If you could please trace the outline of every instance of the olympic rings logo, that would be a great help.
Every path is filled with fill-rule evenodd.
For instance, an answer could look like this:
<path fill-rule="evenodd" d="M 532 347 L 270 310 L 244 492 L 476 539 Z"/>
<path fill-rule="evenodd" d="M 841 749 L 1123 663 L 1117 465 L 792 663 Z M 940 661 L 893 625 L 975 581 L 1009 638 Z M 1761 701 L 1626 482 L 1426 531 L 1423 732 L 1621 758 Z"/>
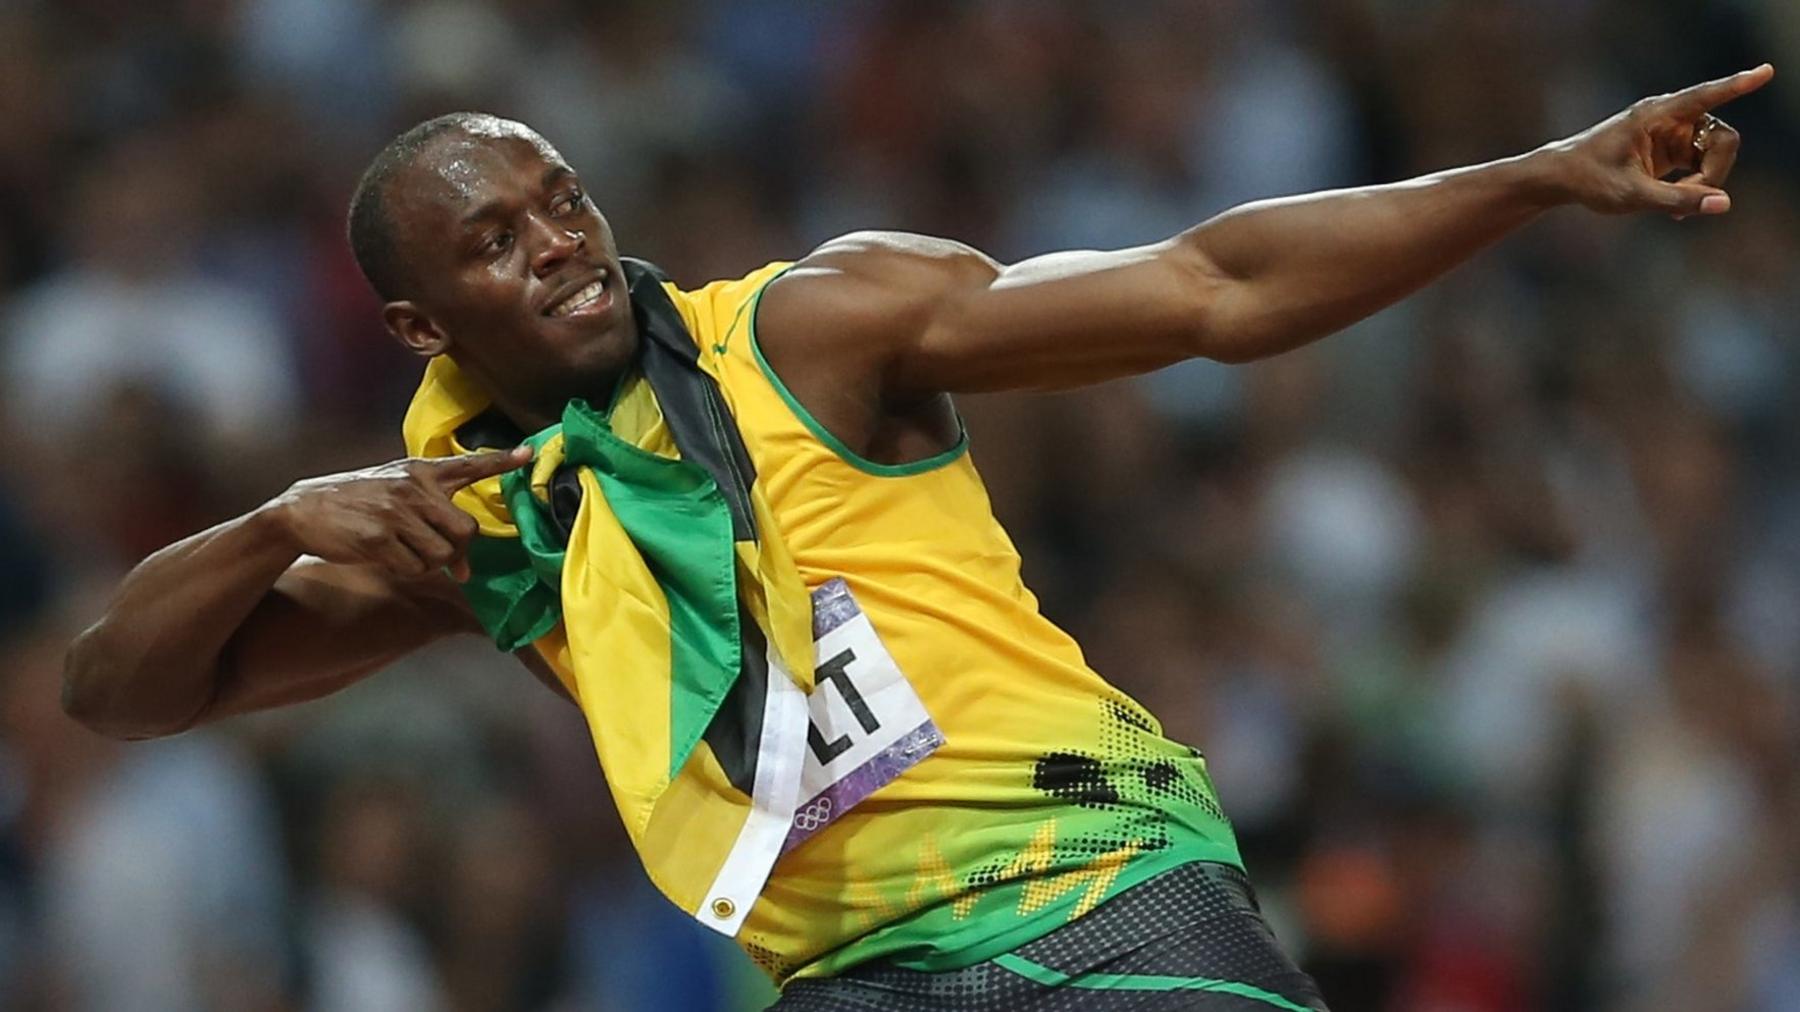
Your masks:
<path fill-rule="evenodd" d="M 793 819 L 793 825 L 800 830 L 809 832 L 817 829 L 831 821 L 832 803 L 830 797 L 824 797 L 796 812 Z"/>

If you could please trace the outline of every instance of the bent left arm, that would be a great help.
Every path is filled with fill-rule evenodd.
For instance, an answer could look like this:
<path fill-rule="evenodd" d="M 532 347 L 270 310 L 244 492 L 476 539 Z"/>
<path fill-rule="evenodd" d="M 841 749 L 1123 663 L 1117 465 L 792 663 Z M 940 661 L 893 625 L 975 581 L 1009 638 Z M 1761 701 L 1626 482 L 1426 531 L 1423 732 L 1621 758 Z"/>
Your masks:
<path fill-rule="evenodd" d="M 1602 213 L 1718 214 L 1730 208 L 1722 186 L 1736 156 L 1739 137 L 1722 123 L 1711 129 L 1703 155 L 1693 141 L 1709 109 L 1766 85 L 1774 69 L 1767 66 L 1638 103 L 1586 132 L 1517 157 L 1392 184 L 1258 202 L 1236 208 L 1162 242 L 1126 250 L 1053 253 L 1006 266 L 953 241 L 888 233 L 859 233 L 825 244 L 770 288 L 759 317 L 765 343 L 782 342 L 782 371 L 816 371 L 843 355 L 854 360 L 835 382 L 811 384 L 848 403 L 910 405 L 942 392 L 1075 386 L 1148 371 L 1194 356 L 1238 363 L 1273 355 L 1322 337 L 1401 299 L 1551 207 L 1575 202 Z M 840 379 L 846 375 L 871 378 L 866 389 Z"/>

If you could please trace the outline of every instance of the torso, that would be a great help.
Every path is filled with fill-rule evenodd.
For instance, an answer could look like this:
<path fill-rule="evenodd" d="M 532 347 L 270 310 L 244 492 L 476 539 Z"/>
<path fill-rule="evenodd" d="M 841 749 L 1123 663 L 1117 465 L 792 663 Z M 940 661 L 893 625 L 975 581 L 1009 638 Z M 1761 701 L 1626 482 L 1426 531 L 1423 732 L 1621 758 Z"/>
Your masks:
<path fill-rule="evenodd" d="M 781 348 L 760 347 L 748 298 L 778 270 L 773 268 L 686 296 L 711 309 L 688 324 L 715 352 L 714 364 L 770 506 L 806 585 L 816 589 L 840 577 L 947 740 L 936 752 L 780 859 L 739 940 L 774 975 L 829 973 L 858 960 L 885 955 L 927 966 L 979 955 L 983 947 L 1041 934 L 1143 877 L 1188 860 L 1239 860 L 1198 753 L 1163 738 L 1153 717 L 1087 667 L 1077 643 L 1042 616 L 1020 576 L 1018 554 L 992 511 L 947 396 L 899 412 L 877 404 L 867 389 L 787 347 L 793 377 L 780 365 Z"/>

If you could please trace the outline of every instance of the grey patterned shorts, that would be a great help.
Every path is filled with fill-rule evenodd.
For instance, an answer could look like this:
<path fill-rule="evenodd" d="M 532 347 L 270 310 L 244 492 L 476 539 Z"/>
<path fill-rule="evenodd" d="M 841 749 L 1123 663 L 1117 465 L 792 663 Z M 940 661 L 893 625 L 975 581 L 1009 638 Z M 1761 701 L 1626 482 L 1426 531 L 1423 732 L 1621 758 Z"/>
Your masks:
<path fill-rule="evenodd" d="M 904 969 L 878 961 L 853 968 L 834 978 L 792 981 L 769 1012 L 851 1012 L 856 1009 L 919 1012 L 1107 1012 L 1114 1010 L 1203 1010 L 1221 1012 L 1321 1012 L 1327 1008 L 1314 982 L 1286 956 L 1263 919 L 1246 875 L 1232 866 L 1198 861 L 1166 872 L 1121 893 L 1085 916 L 1011 952 L 960 970 L 934 973 Z"/>

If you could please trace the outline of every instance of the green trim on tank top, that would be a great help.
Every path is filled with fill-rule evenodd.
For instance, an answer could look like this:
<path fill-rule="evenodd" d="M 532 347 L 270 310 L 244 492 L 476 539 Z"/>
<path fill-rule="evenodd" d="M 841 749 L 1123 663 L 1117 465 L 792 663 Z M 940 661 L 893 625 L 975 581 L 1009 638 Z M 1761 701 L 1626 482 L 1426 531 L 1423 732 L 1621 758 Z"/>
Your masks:
<path fill-rule="evenodd" d="M 897 464 L 884 464 L 871 461 L 853 451 L 825 427 L 799 402 L 765 358 L 756 334 L 756 313 L 762 297 L 768 286 L 795 266 L 791 265 L 766 281 L 759 288 L 750 305 L 748 332 L 751 350 L 764 375 L 790 410 L 817 439 L 845 462 L 865 473 L 879 477 L 904 477 L 926 473 L 950 464 L 967 452 L 969 443 L 968 435 L 960 415 L 957 416 L 958 438 L 952 447 L 922 460 Z"/>

